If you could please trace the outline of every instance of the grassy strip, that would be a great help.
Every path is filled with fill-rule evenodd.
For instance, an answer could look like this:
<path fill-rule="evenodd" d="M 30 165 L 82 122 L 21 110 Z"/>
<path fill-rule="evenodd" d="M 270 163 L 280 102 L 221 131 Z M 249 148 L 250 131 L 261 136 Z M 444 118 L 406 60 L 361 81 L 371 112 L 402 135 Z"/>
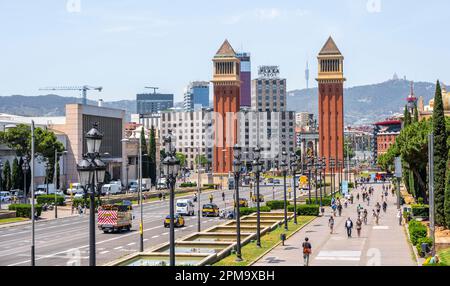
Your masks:
<path fill-rule="evenodd" d="M 450 266 L 450 248 L 449 248 L 442 250 L 438 252 L 438 254 L 441 264 L 446 266 Z"/>
<path fill-rule="evenodd" d="M 18 222 L 29 220 L 27 218 L 17 217 L 13 218 L 8 218 L 0 219 L 0 224 L 4 224 Z"/>
<path fill-rule="evenodd" d="M 271 232 L 261 237 L 261 247 L 256 246 L 256 241 L 253 241 L 244 246 L 241 250 L 243 261 L 239 262 L 236 262 L 236 255 L 232 254 L 217 262 L 212 266 L 247 266 L 255 260 L 264 253 L 272 248 L 280 242 L 280 234 L 285 233 L 287 238 L 288 236 L 294 233 L 312 220 L 317 217 L 307 216 L 302 216 L 297 218 L 299 224 L 295 225 L 292 219 L 288 225 L 288 231 L 284 231 L 284 225 L 279 227 Z"/>

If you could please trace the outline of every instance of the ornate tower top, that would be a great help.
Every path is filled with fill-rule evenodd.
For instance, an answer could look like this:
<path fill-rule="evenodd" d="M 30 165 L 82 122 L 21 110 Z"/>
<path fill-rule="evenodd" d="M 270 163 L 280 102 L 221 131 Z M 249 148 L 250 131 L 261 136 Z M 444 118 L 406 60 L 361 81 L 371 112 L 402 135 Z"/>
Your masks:
<path fill-rule="evenodd" d="M 213 59 L 214 70 L 213 73 L 213 78 L 212 83 L 217 84 L 240 85 L 240 61 L 236 54 L 236 53 L 228 41 L 226 39 L 217 52 Z"/>
<path fill-rule="evenodd" d="M 343 62 L 344 58 L 331 36 L 330 36 L 325 44 L 319 53 L 318 57 L 319 65 L 319 72 L 317 80 L 319 81 L 332 82 L 341 82 L 346 80 L 343 75 Z"/>

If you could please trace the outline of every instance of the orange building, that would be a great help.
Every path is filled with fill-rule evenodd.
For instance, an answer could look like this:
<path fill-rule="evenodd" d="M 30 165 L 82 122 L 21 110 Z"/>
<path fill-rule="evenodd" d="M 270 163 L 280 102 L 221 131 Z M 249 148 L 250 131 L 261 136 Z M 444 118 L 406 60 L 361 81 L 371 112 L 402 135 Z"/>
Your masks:
<path fill-rule="evenodd" d="M 319 156 L 327 159 L 327 170 L 329 170 L 328 162 L 330 158 L 337 160 L 344 160 L 344 129 L 343 86 L 345 79 L 343 75 L 343 62 L 344 58 L 331 37 L 330 37 L 323 47 L 318 56 L 319 68 L 319 72 L 317 80 L 319 84 L 318 90 L 319 94 Z"/>
<path fill-rule="evenodd" d="M 376 149 L 376 157 L 386 153 L 391 146 L 395 143 L 396 138 L 400 133 L 402 126 L 402 122 L 398 120 L 389 120 L 381 122 L 375 123 Z"/>
<path fill-rule="evenodd" d="M 240 109 L 240 88 L 241 84 L 240 77 L 240 61 L 235 52 L 226 39 L 212 60 L 214 67 L 212 83 L 214 87 L 214 93 L 213 100 L 215 116 L 214 121 L 214 129 L 215 139 L 213 151 L 214 169 L 214 173 L 219 174 L 225 174 L 232 171 L 233 153 L 233 148 L 237 141 L 237 114 Z"/>

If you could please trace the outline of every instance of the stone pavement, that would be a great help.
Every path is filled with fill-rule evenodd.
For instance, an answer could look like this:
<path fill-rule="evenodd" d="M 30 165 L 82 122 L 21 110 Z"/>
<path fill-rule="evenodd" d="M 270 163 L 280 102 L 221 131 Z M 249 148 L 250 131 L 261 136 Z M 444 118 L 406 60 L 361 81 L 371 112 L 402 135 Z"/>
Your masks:
<path fill-rule="evenodd" d="M 279 245 L 256 262 L 254 266 L 303 266 L 302 243 L 307 236 L 312 244 L 312 254 L 310 261 L 310 266 L 417 266 L 412 250 L 408 242 L 403 226 L 399 226 L 397 216 L 396 199 L 389 192 L 387 212 L 385 213 L 381 210 L 378 226 L 372 218 L 372 212 L 377 201 L 381 203 L 382 184 L 374 184 L 375 194 L 371 197 L 370 206 L 367 206 L 367 202 L 363 203 L 361 195 L 359 203 L 356 199 L 357 190 L 353 191 L 355 198 L 353 205 L 349 204 L 348 208 L 343 208 L 342 216 L 335 218 L 334 234 L 330 234 L 328 220 L 331 214 L 331 208 L 326 208 L 325 217 L 319 217 L 287 240 L 285 246 Z M 347 238 L 345 226 L 345 221 L 349 216 L 355 224 L 357 217 L 357 208 L 358 204 L 368 209 L 368 224 L 363 226 L 360 239 L 358 237 L 354 226 L 352 238 Z"/>

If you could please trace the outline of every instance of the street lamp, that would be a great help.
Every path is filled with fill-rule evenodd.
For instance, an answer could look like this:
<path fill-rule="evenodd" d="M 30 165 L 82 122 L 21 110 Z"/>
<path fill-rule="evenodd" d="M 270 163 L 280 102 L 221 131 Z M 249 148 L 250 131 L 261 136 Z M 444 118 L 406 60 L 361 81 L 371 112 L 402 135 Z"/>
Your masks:
<path fill-rule="evenodd" d="M 322 159 L 319 157 L 316 163 L 316 172 L 318 171 L 320 179 L 319 191 L 320 193 L 320 200 L 319 202 L 320 208 L 322 211 L 322 187 L 323 183 L 321 174 L 322 172 Z M 317 186 L 316 188 L 316 195 L 317 193 Z"/>
<path fill-rule="evenodd" d="M 293 177 L 293 183 L 294 201 L 294 223 L 297 224 L 297 203 L 296 184 L 296 174 L 298 163 L 297 165 L 298 157 L 295 153 L 291 153 L 291 159 L 290 164 L 291 170 Z"/>
<path fill-rule="evenodd" d="M 79 181 L 85 192 L 85 201 L 88 191 L 90 196 L 89 227 L 89 266 L 95 266 L 96 264 L 95 231 L 95 193 L 98 185 L 103 184 L 106 171 L 106 164 L 101 161 L 99 153 L 103 134 L 97 130 L 98 124 L 94 123 L 92 129 L 85 135 L 87 147 L 87 152 L 77 166 L 77 170 L 79 175 Z"/>
<path fill-rule="evenodd" d="M 260 185 L 259 187 L 260 179 L 260 174 L 262 167 L 262 162 L 260 162 L 261 154 L 261 150 L 259 147 L 255 147 L 257 148 L 254 148 L 254 159 L 252 163 L 253 169 L 255 174 L 256 184 L 256 196 L 257 218 L 257 230 L 256 234 L 257 240 L 257 246 L 261 248 L 260 233 Z"/>
<path fill-rule="evenodd" d="M 55 212 L 55 218 L 57 218 L 57 194 L 56 190 L 58 189 L 57 186 L 58 179 L 57 172 L 58 155 L 65 155 L 69 152 L 66 151 L 58 152 L 56 148 L 55 149 L 55 154 L 54 171 L 54 188 L 55 192 L 54 196 L 55 200 L 55 208 L 54 206 Z"/>
<path fill-rule="evenodd" d="M 311 197 L 311 175 L 313 164 L 313 157 L 308 156 L 307 163 L 308 181 L 308 192 L 309 204 L 312 204 Z"/>
<path fill-rule="evenodd" d="M 326 180 L 326 163 L 327 161 L 325 156 L 323 156 L 322 159 L 322 163 L 323 179 L 323 183 L 322 183 L 324 191 L 324 197 L 328 196 L 327 195 Z"/>
<path fill-rule="evenodd" d="M 284 181 L 284 214 L 285 226 L 285 230 L 288 230 L 287 213 L 287 191 L 286 193 L 287 186 L 286 182 L 287 170 L 288 167 L 287 162 L 287 152 L 283 151 L 281 154 L 282 158 L 280 165 L 283 175 Z"/>
<path fill-rule="evenodd" d="M 167 155 L 164 159 L 162 163 L 166 168 L 167 185 L 170 190 L 170 266 L 175 266 L 175 243 L 174 220 L 174 190 L 176 182 L 176 179 L 180 170 L 180 161 L 176 157 L 176 152 L 175 148 L 172 148 L 172 130 L 168 130 L 168 135 L 164 137 L 165 151 Z"/>
<path fill-rule="evenodd" d="M 331 187 L 332 189 L 331 194 L 334 198 L 335 196 L 335 180 L 334 173 L 335 163 L 335 159 L 333 158 L 329 158 L 329 165 L 331 173 Z"/>
<path fill-rule="evenodd" d="M 236 250 L 236 261 L 242 261 L 241 248 L 241 244 L 240 221 L 240 215 L 239 192 L 239 181 L 241 169 L 242 162 L 241 161 L 241 147 L 235 145 L 233 148 L 234 159 L 233 162 L 233 170 L 235 181 L 235 194 L 236 216 L 236 224 L 237 236 L 236 241 L 237 239 Z"/>

